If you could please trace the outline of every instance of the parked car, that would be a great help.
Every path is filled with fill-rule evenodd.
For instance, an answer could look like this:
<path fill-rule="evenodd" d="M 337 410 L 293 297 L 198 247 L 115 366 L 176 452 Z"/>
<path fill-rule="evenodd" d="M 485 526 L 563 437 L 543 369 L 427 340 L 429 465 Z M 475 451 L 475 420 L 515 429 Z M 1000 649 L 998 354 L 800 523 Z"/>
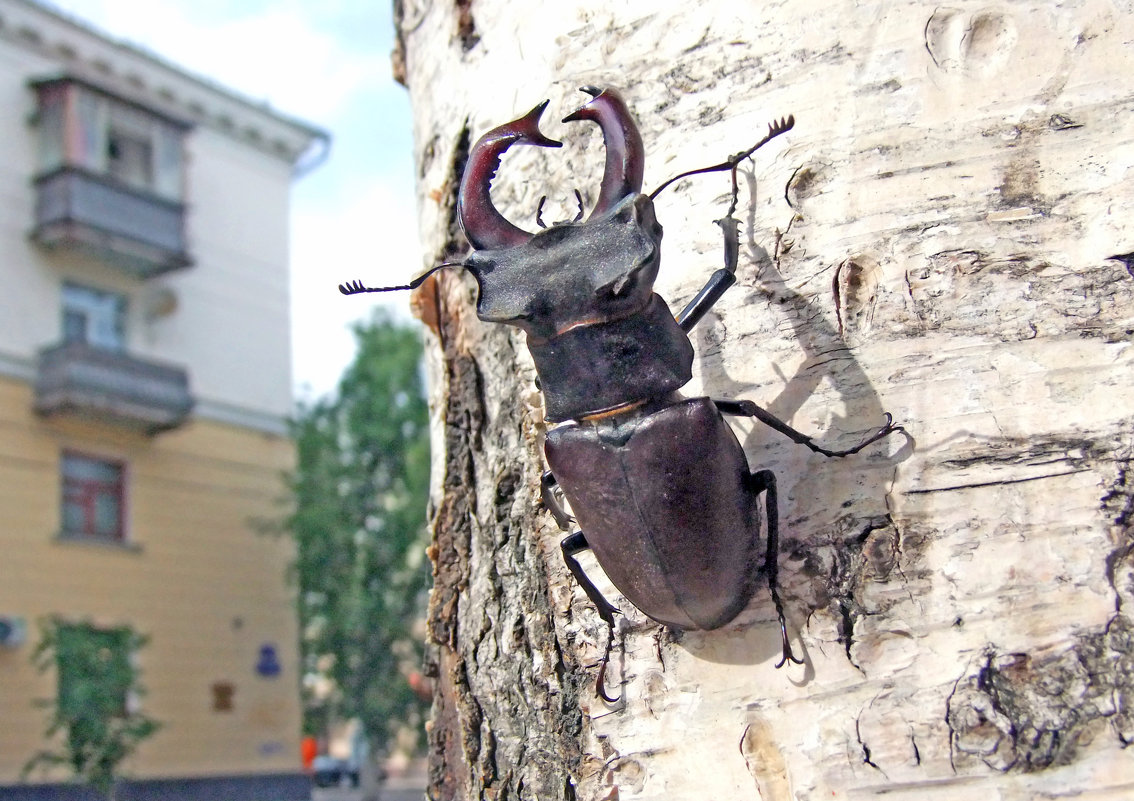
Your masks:
<path fill-rule="evenodd" d="M 358 787 L 360 782 L 359 767 L 355 765 L 351 765 L 347 760 L 325 755 L 315 757 L 312 764 L 314 784 L 318 787 L 340 787 L 347 781 L 351 787 Z"/>

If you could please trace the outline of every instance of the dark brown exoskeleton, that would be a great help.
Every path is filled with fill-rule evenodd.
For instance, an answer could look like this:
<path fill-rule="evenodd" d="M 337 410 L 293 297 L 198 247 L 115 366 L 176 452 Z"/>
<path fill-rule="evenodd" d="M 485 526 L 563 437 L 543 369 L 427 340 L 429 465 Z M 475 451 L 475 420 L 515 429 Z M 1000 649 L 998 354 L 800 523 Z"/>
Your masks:
<path fill-rule="evenodd" d="M 478 318 L 523 328 L 537 371 L 549 423 L 544 452 L 551 470 L 543 474 L 542 499 L 560 527 L 568 531 L 573 519 L 556 499 L 556 483 L 569 502 L 580 528 L 561 541 L 565 563 L 610 628 L 597 683 L 598 692 L 605 700 L 604 674 L 612 643 L 615 608 L 602 596 L 574 556 L 590 547 L 606 574 L 626 599 L 649 617 L 672 628 L 710 630 L 726 625 L 746 607 L 762 575 L 766 578 L 779 620 L 783 655 L 777 668 L 789 660 L 799 663 L 791 648 L 777 584 L 778 518 L 775 475 L 769 469 L 752 470 L 734 432 L 721 415 L 752 416 L 820 454 L 845 457 L 899 429 L 890 419 L 854 448 L 836 452 L 821 447 L 750 401 L 683 397 L 676 392 L 691 379 L 693 350 L 687 334 L 734 282 L 738 258 L 738 224 L 735 218 L 737 165 L 760 146 L 794 126 L 792 117 L 774 124 L 761 142 L 721 164 L 677 175 L 648 196 L 641 193 L 644 163 L 642 139 L 623 100 L 615 90 L 583 87 L 593 98 L 563 121 L 591 120 L 599 125 L 606 144 L 606 163 L 598 201 L 587 220 L 558 223 L 533 235 L 508 222 L 491 204 L 488 189 L 504 152 L 514 144 L 558 147 L 537 128 L 546 101 L 525 115 L 484 135 L 472 148 L 458 197 L 457 217 L 474 250 L 459 265 L 470 271 L 479 285 Z M 653 198 L 675 179 L 698 173 L 731 170 L 734 202 L 723 220 L 725 263 L 676 317 L 652 287 L 659 268 L 661 228 L 654 215 Z M 416 287 L 433 269 L 407 286 L 371 289 L 356 281 L 339 287 L 346 294 Z M 761 548 L 759 499 L 763 493 L 767 523 L 766 546 Z"/>

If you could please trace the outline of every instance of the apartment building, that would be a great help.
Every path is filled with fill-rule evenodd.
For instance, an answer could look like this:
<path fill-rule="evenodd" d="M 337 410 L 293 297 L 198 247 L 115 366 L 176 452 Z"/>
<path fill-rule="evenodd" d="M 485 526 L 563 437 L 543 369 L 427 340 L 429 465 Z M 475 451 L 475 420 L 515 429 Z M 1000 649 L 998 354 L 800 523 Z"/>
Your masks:
<path fill-rule="evenodd" d="M 281 515 L 282 474 L 294 457 L 284 422 L 291 409 L 288 276 L 289 190 L 296 176 L 318 164 L 328 147 L 328 135 L 28 0 L 0 0 L 0 799 L 88 798 L 60 770 L 21 775 L 28 760 L 45 747 L 46 702 L 70 693 L 76 667 L 60 662 L 40 672 L 31 664 L 43 621 L 52 621 L 70 636 L 101 637 L 108 664 L 130 664 L 146 689 L 120 701 L 161 724 L 124 765 L 129 779 L 119 798 L 305 798 L 299 758 L 300 716 L 296 618 L 286 576 L 291 551 L 286 539 L 263 534 L 259 522 Z M 126 631 L 149 638 L 129 654 Z"/>

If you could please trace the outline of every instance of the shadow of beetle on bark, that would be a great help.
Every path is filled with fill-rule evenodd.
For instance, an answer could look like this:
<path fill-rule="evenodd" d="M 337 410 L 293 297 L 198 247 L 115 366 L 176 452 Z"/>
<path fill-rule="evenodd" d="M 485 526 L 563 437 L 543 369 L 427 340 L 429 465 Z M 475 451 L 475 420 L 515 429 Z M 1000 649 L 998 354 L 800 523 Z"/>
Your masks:
<path fill-rule="evenodd" d="M 855 597 L 863 579 L 880 561 L 867 551 L 878 544 L 868 543 L 868 537 L 899 536 L 890 518 L 887 494 L 894 467 L 912 454 L 915 440 L 898 426 L 906 441 L 888 457 L 872 450 L 867 458 L 830 462 L 820 451 L 799 449 L 767 427 L 754 425 L 739 437 L 751 461 L 775 467 L 782 478 L 780 552 L 798 567 L 786 584 L 799 589 L 786 595 L 797 620 L 810 618 L 818 609 L 830 605 L 839 619 L 839 637 L 850 660 L 854 623 L 864 613 Z M 781 339 L 779 352 L 767 356 L 778 379 L 779 391 L 765 406 L 768 413 L 781 420 L 791 420 L 818 394 L 835 396 L 843 413 L 828 415 L 825 440 L 856 441 L 855 427 L 885 415 L 880 397 L 848 344 L 839 307 L 839 274 L 856 266 L 848 261 L 821 274 L 834 274 L 836 328 L 817 294 L 807 295 L 780 272 L 793 224 L 800 218 L 795 212 L 785 229 L 776 231 L 773 254 L 756 241 L 755 203 L 757 186 L 753 173 L 744 170 L 749 196 L 743 252 L 749 267 L 740 283 L 749 293 L 737 306 L 765 305 L 768 312 L 761 329 L 733 335 L 732 351 L 743 351 L 746 341 L 758 341 L 766 351 L 771 340 Z M 750 608 L 730 625 L 733 637 L 716 638 L 694 631 L 675 638 L 683 648 L 703 660 L 725 664 L 754 664 L 767 658 L 769 645 L 759 609 Z M 754 394 L 755 387 L 748 381 L 731 376 L 721 353 L 729 318 L 726 310 L 720 317 L 715 313 L 697 329 L 697 351 L 702 373 L 713 391 L 733 396 Z M 784 375 L 775 364 L 776 356 L 792 360 L 788 348 L 802 351 L 803 358 L 791 375 Z M 815 676 L 811 660 L 805 658 L 807 669 L 799 684 L 805 684 Z M 785 321 L 790 327 L 790 335 L 777 334 L 776 330 Z M 787 200 L 791 185 L 791 178 L 783 194 Z M 806 643 L 800 638 L 799 647 L 807 654 Z M 821 392 L 825 383 L 833 392 Z"/>
<path fill-rule="evenodd" d="M 678 392 L 691 378 L 694 353 L 688 334 L 736 281 L 740 223 L 736 218 L 738 165 L 771 140 L 794 127 L 791 116 L 771 124 L 763 140 L 719 164 L 687 171 L 643 195 L 644 146 L 635 122 L 618 91 L 583 86 L 590 99 L 563 120 L 596 122 L 602 133 L 607 155 L 598 200 L 589 215 L 529 233 L 509 222 L 491 203 L 490 187 L 503 155 L 512 145 L 562 146 L 542 134 L 538 123 L 548 101 L 483 135 L 470 151 L 457 200 L 456 215 L 473 250 L 462 262 L 440 264 L 405 286 L 370 288 L 355 280 L 339 286 L 344 295 L 415 288 L 436 270 L 459 266 L 472 274 L 478 284 L 477 315 L 483 321 L 514 325 L 526 333 L 550 425 L 543 450 L 550 469 L 542 479 L 542 501 L 560 527 L 571 532 L 561 543 L 564 562 L 608 627 L 607 644 L 597 670 L 596 692 L 609 703 L 619 700 L 605 691 L 607 666 L 615 638 L 614 607 L 595 586 L 575 557 L 589 549 L 621 595 L 649 618 L 678 631 L 709 631 L 728 625 L 746 608 L 763 577 L 778 616 L 782 656 L 777 666 L 801 661 L 792 650 L 777 582 L 778 512 L 776 475 L 769 469 L 752 469 L 726 416 L 754 419 L 824 457 L 848 456 L 899 430 L 890 417 L 853 447 L 830 451 L 747 399 L 681 396 Z M 730 172 L 733 202 L 719 223 L 724 236 L 724 263 L 677 315 L 653 289 L 660 264 L 662 229 L 654 214 L 653 199 L 675 180 L 713 172 Z M 571 505 L 570 515 L 560 502 L 560 493 Z"/>

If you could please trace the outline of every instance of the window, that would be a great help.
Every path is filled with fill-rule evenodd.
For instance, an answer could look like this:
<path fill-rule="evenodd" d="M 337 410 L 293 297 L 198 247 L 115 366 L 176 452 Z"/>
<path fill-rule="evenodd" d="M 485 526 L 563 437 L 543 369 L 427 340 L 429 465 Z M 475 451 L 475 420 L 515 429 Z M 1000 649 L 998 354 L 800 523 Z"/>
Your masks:
<path fill-rule="evenodd" d="M 45 248 L 80 247 L 138 279 L 192 265 L 186 241 L 185 166 L 185 139 L 190 126 L 151 107 L 132 101 L 76 77 L 62 77 L 31 82 L 38 98 L 36 121 L 39 137 L 39 166 L 34 181 L 36 196 L 32 238 Z"/>
<path fill-rule="evenodd" d="M 64 452 L 61 459 L 62 489 L 62 533 L 63 537 L 117 541 L 124 541 L 124 464 L 70 452 Z"/>
<path fill-rule="evenodd" d="M 40 171 L 46 174 L 64 167 L 76 167 L 134 189 L 155 194 L 167 200 L 180 202 L 183 196 L 184 172 L 183 138 L 187 128 L 185 124 L 113 96 L 75 79 L 66 78 L 37 82 L 35 87 L 39 95 Z"/>
<path fill-rule="evenodd" d="M 68 282 L 63 285 L 62 296 L 63 318 L 63 338 L 65 343 L 80 342 L 105 350 L 123 352 L 125 344 L 126 297 L 122 295 Z"/>
<path fill-rule="evenodd" d="M 234 697 L 235 689 L 234 685 L 228 682 L 216 682 L 211 687 L 213 699 L 212 708 L 214 712 L 231 712 L 234 708 Z"/>

